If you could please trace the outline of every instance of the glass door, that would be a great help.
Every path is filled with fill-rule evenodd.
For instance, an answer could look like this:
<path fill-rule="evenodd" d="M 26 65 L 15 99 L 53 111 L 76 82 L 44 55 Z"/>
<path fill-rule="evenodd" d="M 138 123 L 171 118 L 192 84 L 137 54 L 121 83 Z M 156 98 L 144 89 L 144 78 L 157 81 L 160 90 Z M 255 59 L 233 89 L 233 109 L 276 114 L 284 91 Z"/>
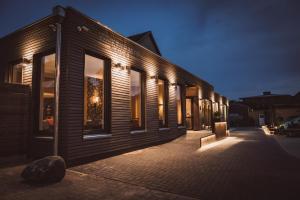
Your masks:
<path fill-rule="evenodd" d="M 43 56 L 41 60 L 40 79 L 40 85 L 39 108 L 39 133 L 43 135 L 52 136 L 53 136 L 54 131 L 54 127 L 55 99 L 55 80 L 56 76 L 55 61 L 55 54 L 49 54 L 51 55 Z"/>
<path fill-rule="evenodd" d="M 190 98 L 186 98 L 186 125 L 188 130 L 194 129 L 193 128 L 193 121 L 192 106 L 192 99 Z"/>

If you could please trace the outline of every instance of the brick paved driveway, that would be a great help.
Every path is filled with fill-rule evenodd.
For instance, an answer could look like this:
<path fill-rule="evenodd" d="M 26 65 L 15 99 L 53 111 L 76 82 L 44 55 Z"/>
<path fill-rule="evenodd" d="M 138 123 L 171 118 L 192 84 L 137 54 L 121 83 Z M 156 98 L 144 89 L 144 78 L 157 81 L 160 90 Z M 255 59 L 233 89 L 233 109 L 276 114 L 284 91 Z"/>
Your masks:
<path fill-rule="evenodd" d="M 163 191 L 184 196 L 202 199 L 300 199 L 300 192 L 298 198 L 296 196 L 300 189 L 300 160 L 290 156 L 284 151 L 280 147 L 273 138 L 264 135 L 260 129 L 250 128 L 246 129 L 238 129 L 232 132 L 230 137 L 214 144 L 204 147 L 204 150 L 198 150 L 198 140 L 190 139 L 183 137 L 169 143 L 98 161 L 88 164 L 76 167 L 71 169 L 97 177 L 103 177 L 114 180 L 133 185 L 141 186 L 149 189 Z"/>
<path fill-rule="evenodd" d="M 288 155 L 276 142 L 273 138 L 265 135 L 259 129 L 250 128 L 246 129 L 238 129 L 232 132 L 230 137 L 207 146 L 199 150 L 197 137 L 184 136 L 169 143 L 101 160 L 69 169 L 66 178 L 60 183 L 42 187 L 33 187 L 20 182 L 19 174 L 22 168 L 18 167 L 7 169 L 0 169 L 0 199 L 73 199 L 163 199 L 262 199 L 300 199 L 297 195 L 300 185 L 300 160 Z"/>

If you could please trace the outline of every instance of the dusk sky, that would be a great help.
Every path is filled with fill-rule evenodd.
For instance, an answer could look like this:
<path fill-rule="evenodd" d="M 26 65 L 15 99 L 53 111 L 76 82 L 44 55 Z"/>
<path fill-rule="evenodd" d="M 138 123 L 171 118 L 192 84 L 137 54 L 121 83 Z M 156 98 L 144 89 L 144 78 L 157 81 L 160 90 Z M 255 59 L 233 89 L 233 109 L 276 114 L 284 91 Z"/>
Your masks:
<path fill-rule="evenodd" d="M 87 15 L 99 21 L 116 31 L 126 36 L 150 30 L 152 31 L 160 49 L 163 57 L 195 74 L 214 85 L 216 91 L 232 99 L 260 94 L 264 91 L 283 94 L 294 94 L 300 91 L 300 0 L 229 0 L 225 1 L 211 0 L 196 1 L 188 0 L 175 1 L 153 0 L 149 1 L 137 0 L 109 0 L 105 1 L 79 0 L 70 1 L 49 0 L 45 1 L 31 0 L 24 1 L 10 0 L 0 0 L 0 21 L 1 25 L 0 37 L 50 14 L 52 8 L 56 5 L 71 6 L 81 11 Z"/>

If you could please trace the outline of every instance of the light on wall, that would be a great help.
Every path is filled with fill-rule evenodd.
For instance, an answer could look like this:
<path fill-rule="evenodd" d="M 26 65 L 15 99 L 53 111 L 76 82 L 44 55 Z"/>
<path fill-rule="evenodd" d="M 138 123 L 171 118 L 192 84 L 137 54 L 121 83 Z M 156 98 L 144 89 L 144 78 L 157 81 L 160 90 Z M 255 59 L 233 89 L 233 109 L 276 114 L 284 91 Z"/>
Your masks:
<path fill-rule="evenodd" d="M 175 89 L 177 89 L 177 85 L 179 85 L 175 82 L 176 83 L 171 83 L 170 85 L 175 87 Z"/>
<path fill-rule="evenodd" d="M 84 26 L 77 26 L 77 30 L 80 32 L 84 31 L 87 32 L 89 31 L 89 28 L 83 25 Z"/>
<path fill-rule="evenodd" d="M 154 79 L 157 84 L 158 82 L 158 75 L 154 75 L 149 77 L 151 78 L 149 79 Z"/>
<path fill-rule="evenodd" d="M 122 70 L 127 70 L 129 72 L 131 68 L 130 66 L 124 66 L 120 64 L 122 63 L 117 63 L 113 65 L 115 69 L 116 68 Z"/>

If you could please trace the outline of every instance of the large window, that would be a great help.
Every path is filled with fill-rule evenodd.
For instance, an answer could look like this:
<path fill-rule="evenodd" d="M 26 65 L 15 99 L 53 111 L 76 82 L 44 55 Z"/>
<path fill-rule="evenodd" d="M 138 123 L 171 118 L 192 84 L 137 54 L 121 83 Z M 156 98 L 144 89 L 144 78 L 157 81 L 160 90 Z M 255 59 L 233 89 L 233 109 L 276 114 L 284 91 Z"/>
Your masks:
<path fill-rule="evenodd" d="M 176 90 L 176 96 L 177 112 L 177 124 L 179 125 L 183 125 L 183 113 L 182 109 L 183 111 L 182 100 L 182 93 L 180 85 L 177 85 Z"/>
<path fill-rule="evenodd" d="M 104 104 L 105 106 L 104 97 L 104 66 L 105 62 L 102 59 L 85 54 L 84 82 L 84 130 L 93 130 L 104 129 Z"/>
<path fill-rule="evenodd" d="M 131 98 L 131 111 L 132 129 L 134 130 L 139 129 L 143 129 L 144 127 L 144 105 L 143 100 L 144 102 L 143 91 L 143 77 L 141 72 L 133 70 L 131 70 L 130 77 L 131 88 L 130 92 Z"/>
<path fill-rule="evenodd" d="M 158 102 L 159 120 L 159 126 L 162 127 L 167 127 L 167 111 L 168 95 L 168 91 L 166 86 L 166 82 L 163 80 L 159 79 L 158 82 Z"/>
<path fill-rule="evenodd" d="M 39 131 L 45 134 L 53 134 L 54 128 L 54 122 L 55 100 L 55 80 L 56 76 L 55 59 L 55 54 L 49 54 L 51 55 L 44 56 L 42 57 L 41 62 L 40 86 L 40 91 L 39 124 Z"/>

